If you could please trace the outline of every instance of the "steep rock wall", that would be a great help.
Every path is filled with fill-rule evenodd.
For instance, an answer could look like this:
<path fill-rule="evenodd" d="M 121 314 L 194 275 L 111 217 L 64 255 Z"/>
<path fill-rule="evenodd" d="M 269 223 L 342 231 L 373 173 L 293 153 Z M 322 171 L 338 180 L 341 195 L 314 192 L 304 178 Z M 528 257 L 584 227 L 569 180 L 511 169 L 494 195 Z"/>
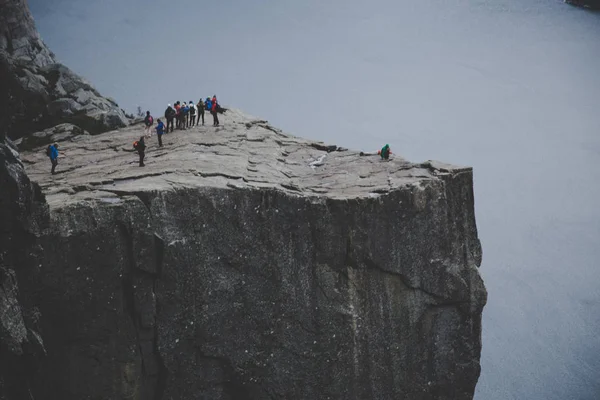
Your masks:
<path fill-rule="evenodd" d="M 0 0 L 0 107 L 3 111 L 0 120 L 0 136 L 9 136 L 14 139 L 24 136 L 31 132 L 41 130 L 65 122 L 71 122 L 91 132 L 95 133 L 126 126 L 130 121 L 113 100 L 101 96 L 89 83 L 66 67 L 56 61 L 54 54 L 47 48 L 37 31 L 26 0 Z"/>

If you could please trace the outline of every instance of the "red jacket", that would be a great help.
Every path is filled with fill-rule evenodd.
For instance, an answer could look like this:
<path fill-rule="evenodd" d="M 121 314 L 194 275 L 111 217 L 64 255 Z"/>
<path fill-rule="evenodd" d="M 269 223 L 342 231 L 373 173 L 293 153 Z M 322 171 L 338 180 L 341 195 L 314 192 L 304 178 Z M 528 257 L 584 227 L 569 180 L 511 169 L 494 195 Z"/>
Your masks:
<path fill-rule="evenodd" d="M 215 111 L 216 113 L 217 107 L 217 99 L 215 95 L 212 99 L 212 111 Z"/>

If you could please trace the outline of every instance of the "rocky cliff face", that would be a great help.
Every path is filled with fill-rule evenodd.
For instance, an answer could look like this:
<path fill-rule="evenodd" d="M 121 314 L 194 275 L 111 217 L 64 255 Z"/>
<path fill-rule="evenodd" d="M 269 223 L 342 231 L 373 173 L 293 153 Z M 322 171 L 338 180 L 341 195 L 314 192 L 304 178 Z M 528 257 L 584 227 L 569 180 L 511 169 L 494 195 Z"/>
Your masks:
<path fill-rule="evenodd" d="M 164 149 L 148 142 L 146 168 L 138 168 L 130 146 L 142 130 L 134 127 L 103 135 L 74 137 L 61 143 L 60 174 L 52 177 L 41 148 L 21 155 L 29 175 L 40 184 L 46 198 L 19 172 L 21 192 L 11 192 L 8 203 L 23 205 L 4 217 L 21 221 L 17 229 L 7 229 L 4 235 L 20 234 L 24 238 L 2 248 L 20 259 L 5 258 L 0 295 L 2 350 L 19 362 L 3 363 L 0 399 L 34 398 L 91 399 L 122 398 L 149 399 L 328 399 L 471 399 L 479 374 L 481 313 L 487 295 L 477 270 L 482 256 L 473 214 L 472 170 L 434 163 L 412 164 L 398 158 L 388 162 L 346 150 L 288 136 L 267 124 L 234 111 L 227 114 L 226 128 L 202 128 L 166 135 Z M 18 161 L 12 158 L 2 173 L 13 178 Z M 17 376 L 9 365 L 21 366 Z"/>
<path fill-rule="evenodd" d="M 25 0 L 0 0 L 0 107 L 2 111 L 0 123 L 0 136 L 9 136 L 14 139 L 34 131 L 44 129 L 63 122 L 71 122 L 91 132 L 96 133 L 128 125 L 128 118 L 113 100 L 103 97 L 86 81 L 63 65 L 56 62 L 54 55 L 42 41 L 35 27 L 34 21 Z"/>

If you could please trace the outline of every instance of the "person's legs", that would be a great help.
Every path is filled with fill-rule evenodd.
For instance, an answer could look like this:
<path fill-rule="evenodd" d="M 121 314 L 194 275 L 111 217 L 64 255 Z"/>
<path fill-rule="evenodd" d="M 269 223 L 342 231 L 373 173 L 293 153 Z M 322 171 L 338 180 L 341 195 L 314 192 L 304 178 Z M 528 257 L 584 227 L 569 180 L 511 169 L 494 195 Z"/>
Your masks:
<path fill-rule="evenodd" d="M 215 112 L 214 115 L 215 113 L 216 126 L 219 126 L 218 112 L 216 110 Z"/>
<path fill-rule="evenodd" d="M 52 167 L 51 172 L 53 174 L 55 174 L 55 169 L 57 165 L 58 164 L 57 159 L 52 159 L 54 160 L 51 160 Z"/>
<path fill-rule="evenodd" d="M 162 147 L 163 146 L 162 141 L 162 134 L 158 134 L 157 136 L 158 136 L 159 147 Z"/>
<path fill-rule="evenodd" d="M 144 163 L 145 151 L 139 151 L 139 165 L 140 167 L 144 166 Z"/>
<path fill-rule="evenodd" d="M 204 112 L 201 113 L 202 120 L 202 124 L 203 126 L 205 122 L 204 119 Z"/>

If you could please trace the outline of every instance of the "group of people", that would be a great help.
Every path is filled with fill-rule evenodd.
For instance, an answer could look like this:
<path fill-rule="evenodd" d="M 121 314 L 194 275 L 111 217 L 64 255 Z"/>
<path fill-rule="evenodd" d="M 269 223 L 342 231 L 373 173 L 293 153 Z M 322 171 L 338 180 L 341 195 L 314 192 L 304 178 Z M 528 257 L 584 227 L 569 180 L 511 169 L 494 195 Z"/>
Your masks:
<path fill-rule="evenodd" d="M 189 103 L 177 101 L 174 105 L 168 104 L 167 108 L 164 113 L 167 124 L 165 125 L 161 119 L 157 119 L 157 125 L 155 129 L 158 137 L 159 147 L 163 147 L 162 140 L 162 134 L 172 132 L 174 129 L 183 130 L 202 124 L 203 127 L 205 123 L 204 115 L 205 111 L 209 111 L 213 117 L 213 126 L 218 128 L 219 124 L 218 113 L 226 111 L 218 103 L 216 95 L 211 98 L 207 97 L 204 101 L 201 98 L 196 105 L 192 100 Z M 145 149 L 146 147 L 143 135 L 138 141 L 134 142 L 134 149 L 139 153 L 139 163 L 140 167 L 144 166 Z M 148 110 L 144 119 L 145 131 L 146 137 L 150 137 L 154 121 L 152 116 Z"/>
<path fill-rule="evenodd" d="M 205 123 L 205 110 L 211 113 L 213 117 L 213 126 L 219 126 L 218 113 L 223 110 L 219 105 L 215 94 L 212 99 L 208 97 L 203 101 L 201 98 L 195 105 L 193 101 L 191 101 L 189 103 L 177 101 L 174 105 L 168 104 L 167 108 L 164 113 L 167 123 L 166 128 L 166 132 L 173 132 L 174 129 L 184 130 L 191 127 L 202 124 L 203 127 Z M 145 121 L 147 126 L 149 122 Z"/>
<path fill-rule="evenodd" d="M 164 114 L 167 124 L 165 125 L 161 119 L 157 119 L 157 125 L 155 128 L 157 135 L 159 147 L 163 147 L 162 136 L 165 133 L 173 132 L 174 128 L 182 130 L 202 124 L 203 127 L 205 122 L 204 116 L 205 111 L 209 111 L 213 117 L 213 126 L 218 128 L 219 124 L 218 114 L 226 111 L 218 103 L 216 95 L 211 98 L 207 97 L 204 101 L 201 98 L 196 105 L 192 100 L 189 103 L 177 101 L 174 106 L 168 105 Z M 141 136 L 133 145 L 139 156 L 139 167 L 145 166 L 144 162 L 146 145 L 145 144 L 145 138 L 151 135 L 154 119 L 148 110 L 144 119 L 145 130 L 144 128 L 145 136 Z M 51 161 L 52 166 L 51 173 L 55 175 L 55 170 L 58 163 L 58 144 L 54 144 L 47 147 L 46 152 Z M 382 159 L 389 160 L 391 149 L 387 143 L 378 153 Z"/>

